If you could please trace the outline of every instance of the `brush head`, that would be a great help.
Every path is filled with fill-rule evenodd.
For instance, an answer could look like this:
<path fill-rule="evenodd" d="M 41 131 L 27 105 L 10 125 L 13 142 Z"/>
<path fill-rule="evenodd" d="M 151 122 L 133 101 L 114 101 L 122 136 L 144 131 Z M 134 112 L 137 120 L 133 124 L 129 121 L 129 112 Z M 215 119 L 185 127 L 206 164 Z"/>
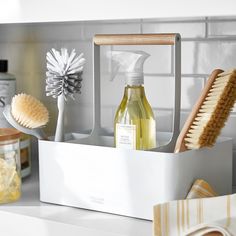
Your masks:
<path fill-rule="evenodd" d="M 182 130 L 177 141 L 176 145 L 175 152 L 184 151 L 190 149 L 197 149 L 203 147 L 212 147 L 215 143 L 217 138 L 220 134 L 222 128 L 224 127 L 236 100 L 236 70 L 232 70 L 227 72 L 223 72 L 222 70 L 215 70 L 210 77 L 199 99 L 195 105 Z"/>
<path fill-rule="evenodd" d="M 46 81 L 46 95 L 55 98 L 60 97 L 58 96 L 62 95 L 66 101 L 68 95 L 74 100 L 74 94 L 81 92 L 81 85 L 83 69 L 84 65 L 86 61 L 83 57 L 83 53 L 77 56 L 74 48 L 69 55 L 67 48 L 61 48 L 61 52 L 54 49 L 47 53 L 46 57 L 47 61 L 47 67 L 48 71 L 46 73 L 47 78 Z"/>
<path fill-rule="evenodd" d="M 25 94 L 21 94 L 15 95 L 12 100 L 11 107 L 11 113 L 14 119 L 22 126 L 32 129 L 40 127 L 46 125 L 49 119 L 49 114 L 47 108 L 38 100 L 32 96 L 30 95 Z"/>

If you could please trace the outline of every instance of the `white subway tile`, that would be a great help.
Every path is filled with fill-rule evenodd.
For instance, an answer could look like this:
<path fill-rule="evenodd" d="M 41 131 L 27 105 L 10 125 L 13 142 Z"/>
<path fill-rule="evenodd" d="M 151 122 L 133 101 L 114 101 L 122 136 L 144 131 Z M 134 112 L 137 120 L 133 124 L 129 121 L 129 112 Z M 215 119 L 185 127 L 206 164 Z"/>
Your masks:
<path fill-rule="evenodd" d="M 236 20 L 232 21 L 224 21 L 210 22 L 208 28 L 209 36 L 235 36 L 236 34 Z"/>
<path fill-rule="evenodd" d="M 75 101 L 75 102 L 68 104 L 66 108 L 65 121 L 65 131 L 68 132 L 77 132 L 85 130 L 91 130 L 93 125 L 93 112 L 92 105 L 90 104 L 79 104 L 79 103 Z"/>
<path fill-rule="evenodd" d="M 183 127 L 183 126 L 187 119 L 191 111 L 192 110 L 183 110 L 185 111 L 181 110 L 180 117 L 180 131 Z"/>
<path fill-rule="evenodd" d="M 5 24 L 0 26 L 0 42 L 49 42 L 53 41 L 74 40 L 82 40 L 84 35 L 83 26 L 81 22 L 62 22 L 60 23 L 42 23 L 20 24 L 13 24 L 7 25 Z"/>
<path fill-rule="evenodd" d="M 0 42 L 12 43 L 17 42 L 27 42 L 32 41 L 33 35 L 31 24 L 3 24 L 1 25 L 0 26 Z"/>
<path fill-rule="evenodd" d="M 57 49 L 57 50 L 61 48 L 57 46 L 59 45 L 55 43 L 42 42 L 38 42 L 40 43 L 34 43 L 34 60 L 37 66 L 37 67 L 33 68 L 39 73 L 46 74 L 46 53 L 50 51 L 53 48 Z"/>
<path fill-rule="evenodd" d="M 62 47 L 66 45 L 66 46 L 69 50 L 71 49 L 68 44 L 64 43 L 65 44 L 53 43 L 32 43 L 27 42 L 29 43 L 10 43 L 6 45 L 7 50 L 6 50 L 4 58 L 8 59 L 9 61 L 9 71 L 17 75 L 20 74 L 35 74 L 40 73 L 44 75 L 45 75 L 46 71 L 46 53 L 52 49 L 53 47 L 59 50 Z M 84 44 L 86 43 L 82 43 L 80 44 Z M 85 48 L 85 46 L 82 47 Z"/>
<path fill-rule="evenodd" d="M 204 84 L 204 79 L 202 78 L 196 78 L 182 77 L 181 82 L 181 109 L 192 109 L 193 106 L 199 97 L 200 93 L 203 88 Z"/>
<path fill-rule="evenodd" d="M 170 77 L 161 77 L 149 76 L 145 76 L 145 86 L 147 95 L 149 100 L 153 107 L 168 108 L 173 108 L 174 105 L 173 100 L 174 102 L 174 78 Z M 193 78 L 183 77 L 181 83 L 181 109 L 191 109 L 192 107 L 195 103 L 198 98 L 201 91 L 203 87 L 204 81 L 202 78 Z"/>
<path fill-rule="evenodd" d="M 236 42 L 228 41 L 208 41 L 204 42 L 182 42 L 182 73 L 191 74 L 191 73 L 198 74 L 209 74 L 216 68 L 221 68 L 225 70 L 235 67 L 236 56 L 235 52 L 236 48 Z"/>
<path fill-rule="evenodd" d="M 108 56 L 110 51 L 112 50 L 112 46 L 104 46 L 100 47 L 100 70 L 102 74 L 106 73 L 104 74 L 111 73 L 112 71 L 112 65 L 110 57 Z"/>
<path fill-rule="evenodd" d="M 143 33 L 180 33 L 182 38 L 189 38 L 204 37 L 205 35 L 205 26 L 204 22 L 200 22 L 196 23 L 192 22 L 185 22 L 177 23 L 171 22 L 173 23 L 163 22 L 158 22 L 158 21 L 154 23 L 145 23 L 145 20 L 142 26 L 143 28 Z"/>
<path fill-rule="evenodd" d="M 34 96 L 39 99 L 46 97 L 45 92 L 45 76 L 41 75 L 43 74 L 31 73 L 19 73 L 21 74 L 16 74 L 16 81 L 17 89 L 17 93 L 25 93 L 30 94 Z"/>
<path fill-rule="evenodd" d="M 236 56 L 235 52 L 236 48 L 236 42 L 232 42 L 220 41 L 221 42 L 216 42 L 204 43 L 200 44 L 199 57 L 199 71 L 205 73 L 210 72 L 214 69 L 217 68 L 221 68 L 224 70 L 230 69 L 235 67 Z"/>
<path fill-rule="evenodd" d="M 166 73 L 171 73 L 171 46 L 149 45 L 142 45 L 138 46 L 115 46 L 114 45 L 113 50 L 133 50 L 144 51 L 151 55 L 146 60 L 144 64 L 144 73 L 148 74 L 152 74 L 161 73 L 161 74 Z"/>
<path fill-rule="evenodd" d="M 102 22 L 89 24 L 90 23 L 86 23 L 84 26 L 84 39 L 92 39 L 95 34 L 123 34 L 128 33 L 126 34 L 133 33 L 140 33 L 140 25 L 139 21 L 135 22 L 130 22 L 124 23 L 126 22 L 120 23 L 114 23 L 106 24 L 108 23 L 102 24 Z"/>
<path fill-rule="evenodd" d="M 103 106 L 101 109 L 101 126 L 104 127 L 113 129 L 113 122 L 114 124 L 113 119 L 114 121 L 113 112 L 113 107 L 111 106 Z"/>
<path fill-rule="evenodd" d="M 156 120 L 156 128 L 158 131 L 165 132 L 170 132 L 172 131 L 173 115 L 172 110 L 171 110 L 153 109 L 155 118 Z"/>
<path fill-rule="evenodd" d="M 151 23 L 155 22 L 155 23 L 159 22 L 157 23 L 183 23 L 190 22 L 188 23 L 193 22 L 201 22 L 205 21 L 206 18 L 204 17 L 169 17 L 167 18 L 155 18 L 143 19 L 143 22 L 148 23 L 148 22 Z"/>
<path fill-rule="evenodd" d="M 101 77 L 101 102 L 102 106 L 113 106 L 118 107 L 122 99 L 124 92 L 125 84 L 125 80 L 123 76 L 119 74 L 113 81 L 110 81 L 110 74 L 103 74 Z"/>
<path fill-rule="evenodd" d="M 185 74 L 193 74 L 200 73 L 199 68 L 199 53 L 200 47 L 198 42 L 182 42 L 181 49 L 182 56 L 181 54 L 182 60 L 182 73 Z"/>
<path fill-rule="evenodd" d="M 9 71 L 17 75 L 19 73 L 24 73 L 22 74 L 30 73 L 36 71 L 36 67 L 39 66 L 35 63 L 34 44 L 32 43 L 12 43 L 8 44 L 7 58 L 9 61 Z"/>
<path fill-rule="evenodd" d="M 9 55 L 9 49 L 8 49 L 10 45 L 11 44 L 5 43 L 0 43 L 0 58 L 3 59 L 8 59 Z M 10 66 L 8 63 L 8 68 Z"/>
<path fill-rule="evenodd" d="M 39 23 L 31 24 L 31 29 L 30 29 L 33 34 L 33 39 L 31 39 L 35 42 L 39 42 L 64 41 L 83 40 L 84 36 L 83 25 L 81 22 L 62 22 L 60 23 Z"/>
<path fill-rule="evenodd" d="M 229 118 L 226 123 L 226 124 L 221 133 L 221 136 L 230 137 L 234 140 L 233 141 L 234 149 L 236 149 L 236 128 L 235 130 L 236 124 L 236 116 L 233 114 L 231 114 Z"/>
<path fill-rule="evenodd" d="M 153 108 L 173 108 L 174 102 L 174 78 L 170 77 L 147 76 L 146 76 L 145 75 L 144 84 L 145 90 L 147 98 L 150 104 Z"/>
<path fill-rule="evenodd" d="M 223 21 L 236 20 L 236 16 L 230 15 L 232 16 L 225 15 L 227 16 L 214 16 L 208 17 L 208 20 L 211 21 Z"/>

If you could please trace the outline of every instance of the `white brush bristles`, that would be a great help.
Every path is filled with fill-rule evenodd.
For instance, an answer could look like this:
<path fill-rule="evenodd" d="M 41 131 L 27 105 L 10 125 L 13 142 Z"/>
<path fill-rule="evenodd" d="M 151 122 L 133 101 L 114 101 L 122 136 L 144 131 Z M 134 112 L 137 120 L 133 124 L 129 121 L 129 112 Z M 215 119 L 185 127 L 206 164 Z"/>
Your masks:
<path fill-rule="evenodd" d="M 21 94 L 15 95 L 12 100 L 11 107 L 11 111 L 12 115 L 17 122 L 24 127 L 33 129 L 34 128 L 38 128 L 42 126 L 46 125 L 49 119 L 49 114 L 47 108 L 38 100 L 32 96 L 30 95 L 25 94 Z"/>

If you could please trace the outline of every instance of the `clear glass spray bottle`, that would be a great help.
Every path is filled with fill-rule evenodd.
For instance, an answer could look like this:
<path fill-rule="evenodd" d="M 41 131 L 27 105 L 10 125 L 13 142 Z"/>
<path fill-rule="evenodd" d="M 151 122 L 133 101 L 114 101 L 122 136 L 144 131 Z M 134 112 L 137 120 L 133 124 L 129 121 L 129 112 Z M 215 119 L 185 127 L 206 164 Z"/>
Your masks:
<path fill-rule="evenodd" d="M 114 121 L 114 131 L 115 145 L 117 148 L 121 148 L 143 150 L 151 149 L 156 147 L 156 124 L 151 106 L 150 105 L 147 100 L 144 89 L 143 63 L 150 55 L 145 52 L 141 51 L 111 51 L 112 59 L 117 63 L 118 67 L 117 72 L 121 66 L 125 70 L 124 78 L 125 76 L 126 85 L 124 91 L 124 95 L 122 100 L 117 110 Z"/>

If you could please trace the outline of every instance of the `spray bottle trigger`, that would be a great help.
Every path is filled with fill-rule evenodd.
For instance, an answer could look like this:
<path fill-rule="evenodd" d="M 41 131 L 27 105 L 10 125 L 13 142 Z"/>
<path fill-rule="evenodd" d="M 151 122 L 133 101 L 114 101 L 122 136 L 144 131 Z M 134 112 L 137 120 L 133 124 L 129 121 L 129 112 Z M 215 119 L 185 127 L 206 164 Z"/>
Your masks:
<path fill-rule="evenodd" d="M 107 52 L 107 58 L 111 59 L 110 64 L 111 62 L 110 66 L 111 65 L 110 67 L 111 71 L 111 75 L 109 79 L 109 81 L 113 81 L 115 78 L 121 67 L 121 63 L 117 62 L 119 61 L 114 61 L 114 59 L 113 55 L 114 51 L 111 50 Z"/>
<path fill-rule="evenodd" d="M 121 66 L 121 64 L 119 63 L 112 63 L 111 66 L 111 74 L 110 81 L 113 81 L 115 78 Z"/>

